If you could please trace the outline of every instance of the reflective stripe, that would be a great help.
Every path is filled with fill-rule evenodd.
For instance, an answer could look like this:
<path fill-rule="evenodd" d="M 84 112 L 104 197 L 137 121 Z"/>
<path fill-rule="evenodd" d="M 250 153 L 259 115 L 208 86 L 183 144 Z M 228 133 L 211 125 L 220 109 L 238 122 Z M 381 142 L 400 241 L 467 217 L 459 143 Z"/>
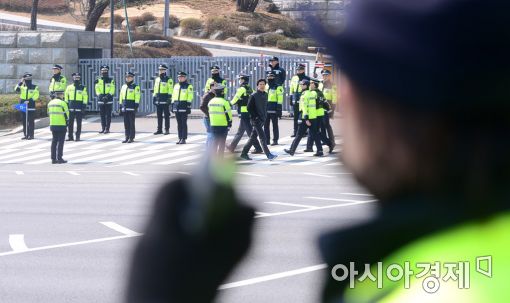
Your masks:
<path fill-rule="evenodd" d="M 65 113 L 63 112 L 50 112 L 49 115 L 65 115 Z"/>
<path fill-rule="evenodd" d="M 276 113 L 276 111 L 267 111 L 267 113 Z"/>
<path fill-rule="evenodd" d="M 125 108 L 126 111 L 135 111 L 135 109 L 133 108 Z"/>
<path fill-rule="evenodd" d="M 33 108 L 28 108 L 28 111 L 34 111 L 37 109 Z"/>
<path fill-rule="evenodd" d="M 187 109 L 179 109 L 178 112 L 187 112 Z"/>
<path fill-rule="evenodd" d="M 207 106 L 216 107 L 223 107 L 223 105 L 219 104 L 210 104 Z"/>
<path fill-rule="evenodd" d="M 225 115 L 226 112 L 209 112 L 209 115 Z"/>
<path fill-rule="evenodd" d="M 104 102 L 100 101 L 96 102 L 99 104 L 104 104 Z"/>

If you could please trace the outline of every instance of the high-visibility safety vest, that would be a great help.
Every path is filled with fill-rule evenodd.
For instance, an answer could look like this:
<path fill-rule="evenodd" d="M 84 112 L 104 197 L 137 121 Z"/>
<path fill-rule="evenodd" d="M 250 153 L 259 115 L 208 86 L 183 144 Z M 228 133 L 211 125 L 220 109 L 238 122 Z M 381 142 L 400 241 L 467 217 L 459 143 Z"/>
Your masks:
<path fill-rule="evenodd" d="M 307 90 L 302 93 L 300 101 L 300 110 L 302 114 L 302 119 L 308 120 L 312 120 L 317 118 L 317 95 L 315 91 Z"/>
<path fill-rule="evenodd" d="M 179 82 L 174 85 L 172 97 L 172 104 L 175 103 L 176 111 L 181 112 L 187 112 L 188 109 L 191 108 L 191 104 L 193 100 L 193 95 L 194 93 L 192 85 L 186 82 L 181 83 Z"/>
<path fill-rule="evenodd" d="M 86 87 L 82 85 L 76 86 L 75 84 L 71 84 L 66 88 L 65 95 L 65 100 L 68 104 L 69 106 L 69 110 L 72 111 L 81 112 L 84 104 L 85 106 L 88 102 L 88 94 L 87 89 Z"/>
<path fill-rule="evenodd" d="M 134 83 L 129 84 L 131 85 L 125 84 L 123 85 L 120 92 L 119 104 L 123 106 L 124 107 L 126 111 L 133 111 L 138 108 L 138 107 L 140 100 L 141 95 L 140 90 L 140 86 Z"/>
<path fill-rule="evenodd" d="M 27 84 L 18 83 L 15 87 L 15 91 L 20 93 L 19 97 L 20 99 L 20 103 L 24 103 L 25 101 L 29 101 L 27 110 L 31 111 L 35 111 L 35 101 L 39 99 L 39 90 L 38 86 L 32 84 L 29 86 L 25 85 Z"/>
<path fill-rule="evenodd" d="M 487 220 L 473 221 L 444 230 L 416 240 L 408 244 L 390 255 L 378 264 L 374 264 L 370 270 L 375 279 L 365 279 L 359 282 L 359 277 L 365 273 L 359 272 L 359 276 L 354 279 L 354 284 L 346 290 L 342 302 L 437 302 L 444 303 L 461 302 L 465 303 L 486 302 L 510 302 L 510 293 L 508 289 L 508 274 L 510 270 L 510 212 L 495 215 Z M 380 267 L 381 277 L 377 276 Z"/>
<path fill-rule="evenodd" d="M 220 126 L 227 127 L 232 120 L 232 114 L 230 104 L 228 101 L 223 98 L 219 97 L 215 97 L 210 101 L 208 105 L 210 121 L 210 126 L 216 126 L 216 127 Z"/>
<path fill-rule="evenodd" d="M 225 79 L 221 78 L 220 77 L 220 81 L 221 83 L 216 82 L 213 78 L 208 78 L 205 85 L 204 90 L 205 93 L 209 92 L 210 88 L 211 90 L 211 86 L 213 83 L 217 83 L 222 85 L 225 87 L 224 92 L 224 96 L 227 96 L 227 82 Z"/>
<path fill-rule="evenodd" d="M 154 89 L 153 96 L 163 95 L 167 95 L 172 94 L 174 86 L 174 84 L 173 79 L 167 76 L 159 76 L 155 78 L 154 83 Z"/>
<path fill-rule="evenodd" d="M 315 91 L 317 95 L 316 103 L 317 113 L 317 117 L 323 117 L 325 114 L 323 103 L 327 101 L 324 98 L 323 93 L 319 90 L 315 90 Z"/>
<path fill-rule="evenodd" d="M 113 78 L 107 77 L 100 77 L 95 80 L 95 92 L 97 96 L 104 95 L 109 94 L 107 95 L 113 96 L 115 95 L 116 87 L 115 81 Z M 100 100 L 99 100 L 98 104 L 103 104 L 105 103 Z M 107 102 L 111 104 L 113 102 Z"/>
<path fill-rule="evenodd" d="M 272 113 L 276 113 L 280 109 L 281 111 L 281 107 L 283 103 L 284 90 L 283 86 L 279 86 L 271 87 L 268 85 L 266 85 L 266 91 L 268 94 L 267 113 L 272 114 Z"/>
<path fill-rule="evenodd" d="M 66 102 L 59 99 L 53 99 L 48 103 L 47 107 L 47 111 L 50 121 L 50 126 L 66 126 L 69 115 L 69 113 L 68 106 Z"/>
<path fill-rule="evenodd" d="M 64 92 L 65 90 L 67 85 L 67 81 L 66 77 L 62 75 L 57 75 L 59 76 L 53 76 L 50 81 L 49 91 L 50 93 L 59 92 Z"/>
<path fill-rule="evenodd" d="M 321 82 L 319 85 L 319 90 L 323 92 L 324 96 L 325 99 L 331 104 L 337 104 L 337 86 L 334 84 Z"/>
<path fill-rule="evenodd" d="M 253 90 L 250 86 L 246 84 L 239 87 L 236 93 L 236 94 L 231 101 L 231 105 L 233 105 L 237 104 L 238 108 L 238 113 L 245 116 L 249 116 L 247 108 L 247 105 L 249 97 L 253 92 Z"/>

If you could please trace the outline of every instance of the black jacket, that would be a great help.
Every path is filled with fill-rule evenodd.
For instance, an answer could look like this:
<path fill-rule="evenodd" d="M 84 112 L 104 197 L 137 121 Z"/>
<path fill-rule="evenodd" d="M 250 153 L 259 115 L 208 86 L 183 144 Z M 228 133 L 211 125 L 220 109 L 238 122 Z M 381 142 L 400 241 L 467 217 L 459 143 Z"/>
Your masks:
<path fill-rule="evenodd" d="M 268 95 L 266 92 L 262 92 L 258 90 L 249 96 L 247 107 L 248 112 L 250 115 L 250 119 L 257 121 L 264 122 L 266 118 L 267 106 Z"/>
<path fill-rule="evenodd" d="M 276 75 L 275 79 L 278 86 L 283 85 L 286 79 L 286 71 L 278 64 L 273 68 L 274 67 L 270 66 L 271 69 Z"/>

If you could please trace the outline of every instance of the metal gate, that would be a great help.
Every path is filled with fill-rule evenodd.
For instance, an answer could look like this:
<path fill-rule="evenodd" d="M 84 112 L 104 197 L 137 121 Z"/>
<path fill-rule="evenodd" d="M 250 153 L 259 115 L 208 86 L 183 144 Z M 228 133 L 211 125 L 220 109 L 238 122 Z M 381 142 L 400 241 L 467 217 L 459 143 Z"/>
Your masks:
<path fill-rule="evenodd" d="M 187 57 L 128 59 L 85 59 L 79 61 L 79 70 L 82 75 L 82 82 L 87 86 L 90 99 L 90 110 L 98 110 L 97 101 L 94 90 L 94 83 L 99 75 L 101 65 L 108 65 L 110 69 L 110 76 L 115 78 L 117 91 L 114 100 L 114 110 L 118 111 L 118 97 L 120 88 L 124 82 L 124 74 L 129 71 L 136 73 L 135 82 L 140 85 L 142 94 L 139 111 L 145 113 L 150 113 L 156 110 L 152 102 L 153 81 L 157 74 L 159 64 L 166 64 L 169 68 L 169 75 L 177 82 L 177 72 L 183 71 L 188 74 L 188 82 L 194 86 L 195 96 L 192 104 L 192 108 L 199 108 L 200 98 L 204 93 L 204 88 L 206 81 L 210 76 L 210 66 L 215 65 L 220 65 L 222 77 L 226 79 L 228 84 L 228 96 L 229 100 L 234 96 L 237 86 L 236 76 L 242 72 L 251 75 L 250 84 L 254 87 L 257 80 L 265 77 L 265 73 L 268 68 L 268 62 L 269 56 L 261 56 L 259 57 Z M 290 79 L 295 72 L 295 68 L 298 63 L 305 63 L 309 72 L 312 64 L 309 60 L 296 57 L 279 57 L 280 64 L 287 72 L 287 80 L 284 86 L 285 88 L 284 111 L 289 108 L 288 96 Z"/>

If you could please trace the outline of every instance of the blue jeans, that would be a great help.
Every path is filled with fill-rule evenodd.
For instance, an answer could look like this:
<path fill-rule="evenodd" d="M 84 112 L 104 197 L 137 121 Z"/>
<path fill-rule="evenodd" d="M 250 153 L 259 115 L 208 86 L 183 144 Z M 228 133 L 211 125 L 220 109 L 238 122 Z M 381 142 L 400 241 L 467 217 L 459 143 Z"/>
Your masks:
<path fill-rule="evenodd" d="M 210 127 L 210 121 L 208 117 L 204 117 L 203 119 L 203 123 L 206 129 L 207 135 L 206 143 L 206 147 L 209 147 L 211 143 L 212 139 L 212 135 Z"/>

